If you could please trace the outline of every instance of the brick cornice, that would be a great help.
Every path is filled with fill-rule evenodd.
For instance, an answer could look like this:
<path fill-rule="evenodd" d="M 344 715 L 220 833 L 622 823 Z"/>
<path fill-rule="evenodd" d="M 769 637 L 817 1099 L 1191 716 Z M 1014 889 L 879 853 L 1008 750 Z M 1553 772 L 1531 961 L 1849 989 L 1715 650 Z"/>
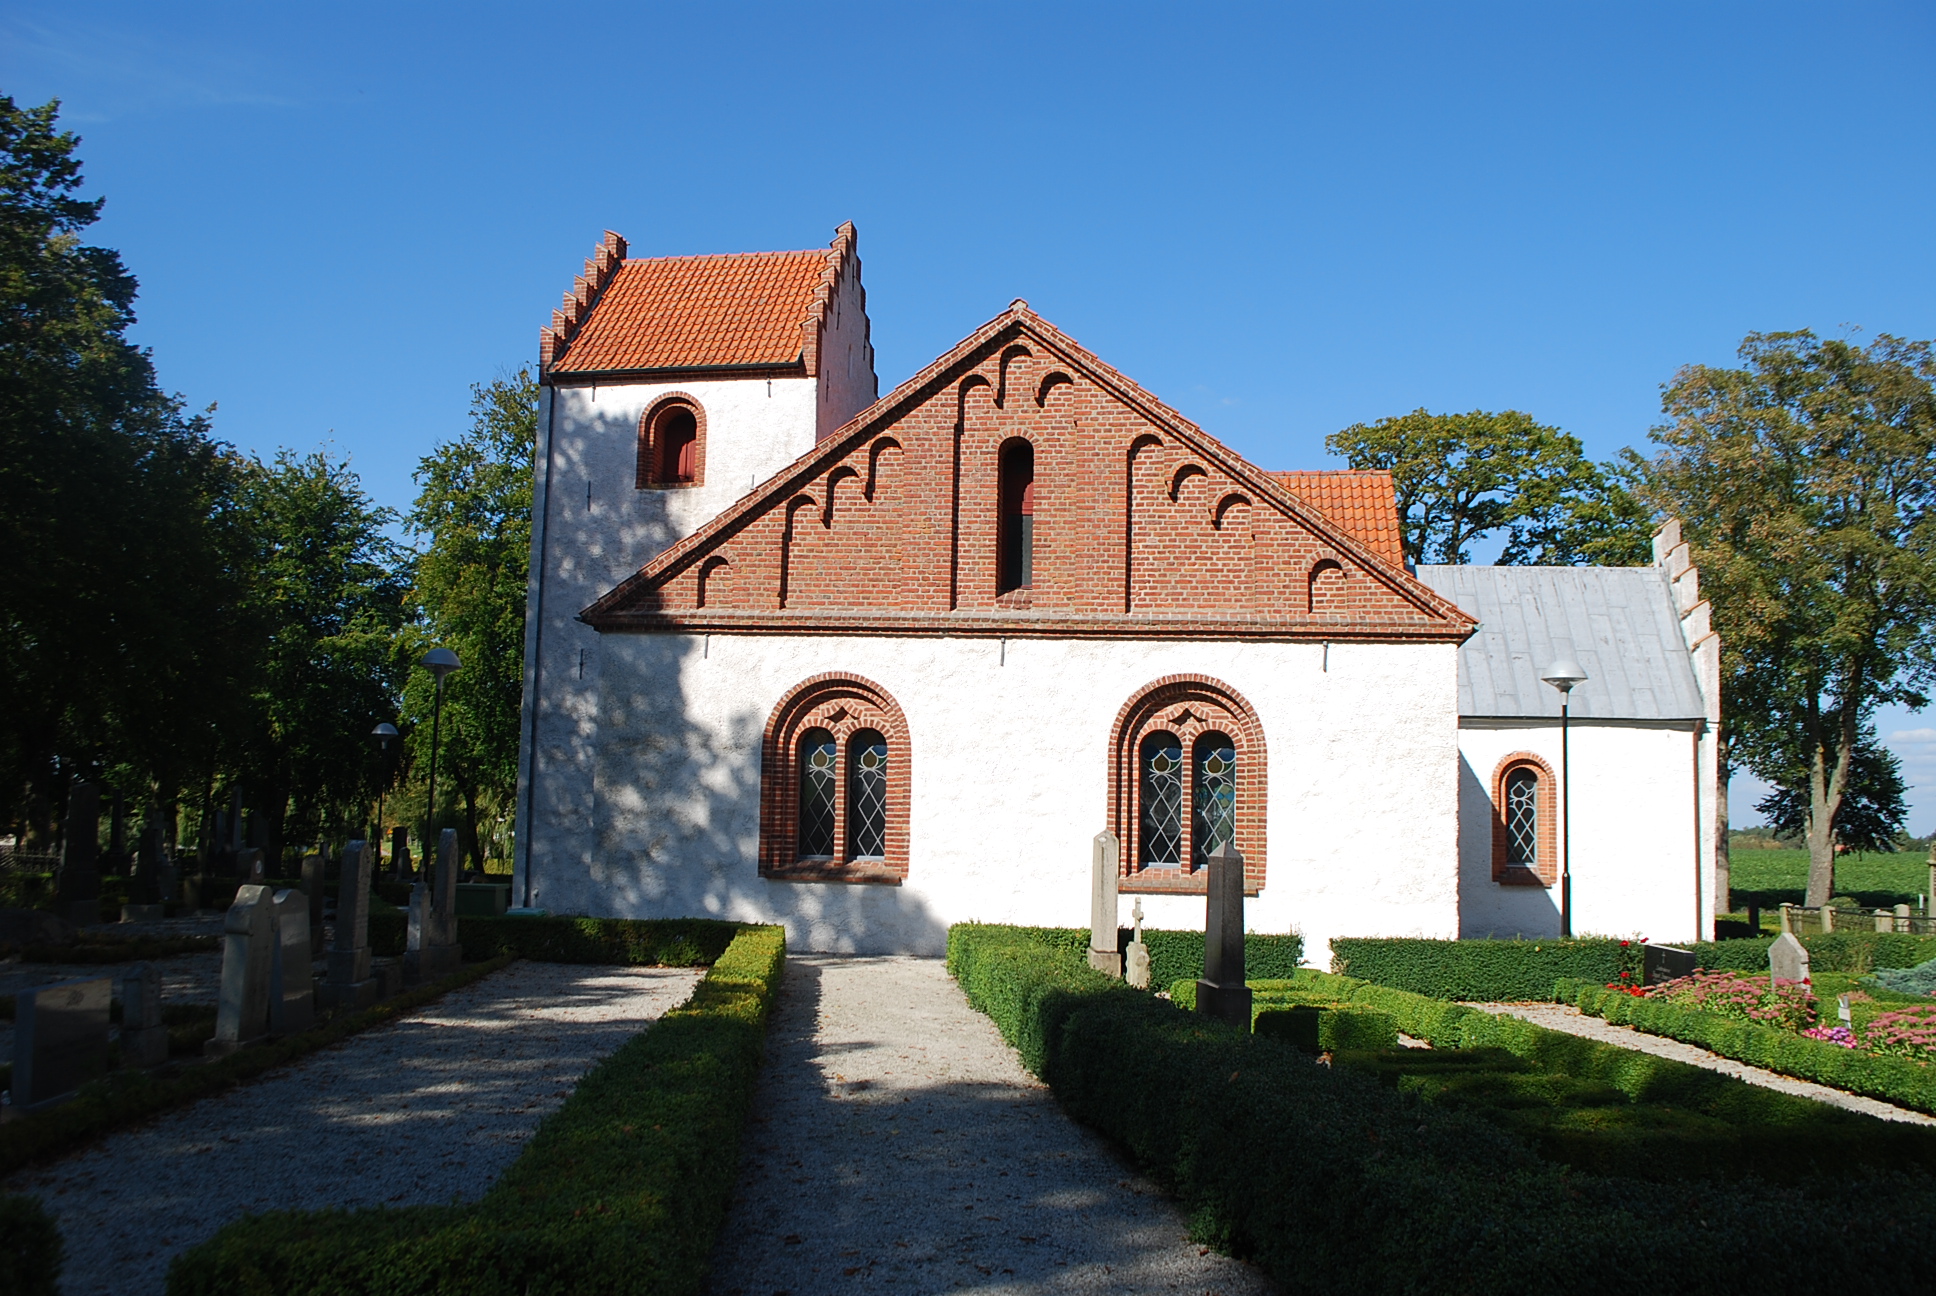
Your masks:
<path fill-rule="evenodd" d="M 701 609 L 694 611 L 599 611 L 594 607 L 578 618 L 601 632 L 698 633 L 810 636 L 1012 638 L 1131 640 L 1226 640 L 1331 643 L 1357 642 L 1460 643 L 1471 633 L 1471 626 L 1395 625 L 1384 619 L 1326 620 L 1297 615 L 1274 618 L 1218 618 L 1139 613 L 1092 616 L 1037 614 L 994 616 L 979 612 L 889 613 L 858 609 L 850 611 L 758 612 Z"/>

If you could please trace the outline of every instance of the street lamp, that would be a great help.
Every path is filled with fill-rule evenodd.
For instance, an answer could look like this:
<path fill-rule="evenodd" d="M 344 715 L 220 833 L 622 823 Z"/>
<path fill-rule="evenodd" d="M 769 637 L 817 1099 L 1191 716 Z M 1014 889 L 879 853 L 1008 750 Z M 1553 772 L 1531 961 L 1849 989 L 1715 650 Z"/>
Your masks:
<path fill-rule="evenodd" d="M 430 764 L 425 823 L 424 858 L 426 862 L 426 875 L 434 846 L 431 835 L 434 831 L 434 805 L 440 732 L 441 706 L 446 676 L 460 668 L 461 663 L 456 653 L 448 648 L 435 648 L 425 655 L 421 664 L 433 673 L 436 683 L 436 692 L 433 713 L 432 755 Z"/>
<path fill-rule="evenodd" d="M 376 827 L 376 840 L 373 844 L 376 862 L 379 866 L 382 860 L 383 816 L 384 794 L 387 788 L 387 779 L 379 785 L 379 800 Z M 399 736 L 399 731 L 392 723 L 384 722 L 375 727 L 370 735 L 378 741 L 382 753 L 386 757 L 390 742 Z M 387 765 L 387 759 L 383 762 Z"/>
<path fill-rule="evenodd" d="M 1561 934 L 1564 939 L 1572 936 L 1572 923 L 1570 885 L 1570 781 L 1568 733 L 1570 714 L 1570 694 L 1573 688 L 1588 678 L 1586 673 L 1573 659 L 1562 657 L 1553 661 L 1541 674 L 1541 680 L 1559 691 L 1562 697 L 1561 844 Z"/>

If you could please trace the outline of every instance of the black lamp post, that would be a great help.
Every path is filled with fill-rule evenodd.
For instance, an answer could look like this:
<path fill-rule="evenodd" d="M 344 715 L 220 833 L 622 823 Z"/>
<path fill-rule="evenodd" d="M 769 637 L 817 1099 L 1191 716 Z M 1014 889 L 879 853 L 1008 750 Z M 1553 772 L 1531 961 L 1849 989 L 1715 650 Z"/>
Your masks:
<path fill-rule="evenodd" d="M 1570 886 L 1570 783 L 1569 742 L 1570 694 L 1573 688 L 1588 678 L 1584 670 L 1570 658 L 1562 657 L 1551 663 L 1542 673 L 1541 679 L 1559 691 L 1562 697 L 1561 833 L 1561 937 L 1569 938 L 1573 935 Z"/>
<path fill-rule="evenodd" d="M 384 794 L 387 789 L 387 777 L 379 786 L 379 800 L 376 819 L 376 840 L 373 844 L 376 864 L 380 866 L 382 861 L 383 815 Z M 374 728 L 371 735 L 378 741 L 382 754 L 386 757 L 390 742 L 399 736 L 399 731 L 392 723 L 384 722 Z M 383 763 L 387 765 L 387 758 Z"/>
<path fill-rule="evenodd" d="M 422 664 L 433 673 L 436 683 L 436 691 L 433 713 L 433 735 L 425 820 L 424 856 L 427 876 L 431 852 L 435 849 L 432 837 L 435 830 L 434 817 L 434 806 L 440 733 L 441 706 L 446 676 L 460 668 L 461 663 L 456 653 L 448 648 L 435 648 L 422 659 Z"/>

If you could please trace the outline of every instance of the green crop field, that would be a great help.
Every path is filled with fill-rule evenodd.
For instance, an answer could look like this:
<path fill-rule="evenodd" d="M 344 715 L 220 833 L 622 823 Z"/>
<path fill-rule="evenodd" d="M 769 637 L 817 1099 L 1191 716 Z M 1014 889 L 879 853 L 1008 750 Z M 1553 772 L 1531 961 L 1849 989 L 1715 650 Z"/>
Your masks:
<path fill-rule="evenodd" d="M 1853 897 L 1865 907 L 1890 906 L 1899 903 L 1917 904 L 1918 896 L 1929 891 L 1929 861 L 1926 853 L 1917 851 L 1889 854 L 1850 853 L 1837 859 L 1834 895 Z M 1759 849 L 1736 847 L 1731 850 L 1731 884 L 1737 911 L 1751 903 L 1770 908 L 1784 901 L 1799 904 L 1803 901 L 1809 857 L 1804 849 Z"/>

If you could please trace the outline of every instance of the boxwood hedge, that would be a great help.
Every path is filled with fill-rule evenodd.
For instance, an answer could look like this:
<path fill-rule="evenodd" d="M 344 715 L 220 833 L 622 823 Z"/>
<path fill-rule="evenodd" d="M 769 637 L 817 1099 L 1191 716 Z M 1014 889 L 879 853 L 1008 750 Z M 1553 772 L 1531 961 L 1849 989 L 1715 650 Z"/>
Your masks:
<path fill-rule="evenodd" d="M 1446 940 L 1422 938 L 1333 938 L 1333 973 L 1443 999 L 1482 1001 L 1548 1001 L 1557 978 L 1570 977 L 1606 983 L 1617 980 L 1623 970 L 1638 972 L 1638 948 L 1616 939 L 1594 938 L 1567 940 Z"/>

